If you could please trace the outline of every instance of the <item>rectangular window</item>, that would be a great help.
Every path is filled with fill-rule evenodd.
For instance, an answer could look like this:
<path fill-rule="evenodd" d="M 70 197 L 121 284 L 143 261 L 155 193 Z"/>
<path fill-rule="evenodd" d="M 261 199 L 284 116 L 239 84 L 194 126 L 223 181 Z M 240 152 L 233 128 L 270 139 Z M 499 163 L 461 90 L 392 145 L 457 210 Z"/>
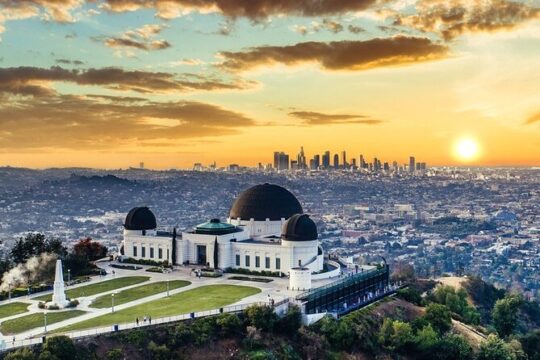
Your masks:
<path fill-rule="evenodd" d="M 161 259 L 163 258 L 163 252 L 161 248 L 158 248 L 158 258 Z"/>
<path fill-rule="evenodd" d="M 265 257 L 265 266 L 268 270 L 270 267 L 271 262 L 270 257 Z"/>
<path fill-rule="evenodd" d="M 240 266 L 240 255 L 238 254 L 236 254 L 236 266 Z"/>
<path fill-rule="evenodd" d="M 255 267 L 258 268 L 260 267 L 260 256 L 255 256 Z"/>
<path fill-rule="evenodd" d="M 276 258 L 276 269 L 279 270 L 281 266 L 281 263 L 280 258 Z"/>
<path fill-rule="evenodd" d="M 150 258 L 154 258 L 154 248 L 152 247 L 150 247 Z"/>
<path fill-rule="evenodd" d="M 137 254 L 137 246 L 133 246 L 133 256 L 135 257 L 139 256 Z"/>
<path fill-rule="evenodd" d="M 144 258 L 145 258 L 146 254 L 146 250 L 145 252 L 146 248 L 143 246 L 141 246 L 141 257 Z"/>
<path fill-rule="evenodd" d="M 247 255 L 245 257 L 245 266 L 248 267 L 250 266 L 250 257 L 251 256 Z"/>

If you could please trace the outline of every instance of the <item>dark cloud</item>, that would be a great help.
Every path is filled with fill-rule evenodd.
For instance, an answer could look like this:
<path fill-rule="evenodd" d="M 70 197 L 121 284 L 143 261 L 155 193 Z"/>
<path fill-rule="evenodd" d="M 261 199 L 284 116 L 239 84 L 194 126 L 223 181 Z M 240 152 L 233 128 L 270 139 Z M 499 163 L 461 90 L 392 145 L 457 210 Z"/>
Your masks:
<path fill-rule="evenodd" d="M 379 38 L 363 41 L 311 42 L 305 42 L 287 46 L 264 46 L 256 47 L 240 52 L 220 52 L 224 60 L 220 66 L 233 71 L 241 71 L 264 65 L 278 63 L 288 65 L 294 65 L 311 62 L 320 64 L 323 68 L 331 70 L 363 70 L 378 67 L 405 64 L 437 59 L 445 57 L 448 51 L 448 47 L 433 42 L 427 38 L 398 36 L 390 38 Z"/>
<path fill-rule="evenodd" d="M 109 10 L 117 12 L 132 11 L 143 8 L 155 9 L 159 17 L 166 18 L 172 18 L 190 10 L 204 12 L 217 11 L 225 16 L 233 18 L 244 17 L 254 20 L 260 20 L 275 15 L 310 16 L 324 16 L 364 10 L 385 0 L 171 0 L 167 1 L 151 0 L 106 0 L 106 5 Z"/>
<path fill-rule="evenodd" d="M 289 115 L 303 120 L 304 124 L 311 125 L 345 124 L 356 124 L 375 125 L 383 122 L 380 120 L 368 118 L 368 117 L 364 115 L 352 114 L 327 114 L 318 112 L 306 111 L 294 111 L 289 113 Z"/>
<path fill-rule="evenodd" d="M 356 34 L 367 31 L 365 29 L 359 26 L 354 25 L 350 24 L 352 25 L 348 25 L 347 30 L 348 28 L 349 32 Z"/>
<path fill-rule="evenodd" d="M 74 69 L 65 69 L 58 66 L 48 68 L 26 67 L 0 68 L 0 93 L 6 93 L 37 96 L 49 96 L 55 93 L 53 89 L 47 86 L 47 83 L 58 82 L 70 82 L 82 85 L 95 85 L 117 90 L 129 90 L 142 93 L 163 92 L 183 92 L 199 90 L 204 91 L 221 90 L 244 89 L 252 87 L 255 83 L 238 79 L 226 80 L 216 77 L 185 73 L 181 74 L 175 74 L 160 72 L 136 71 L 129 71 L 118 68 L 108 68 L 80 70 Z"/>
<path fill-rule="evenodd" d="M 529 20 L 540 18 L 540 7 L 532 7 L 528 3 L 502 0 L 458 0 L 454 1 L 436 0 L 423 0 L 416 4 L 417 13 L 409 16 L 396 14 L 394 25 L 406 25 L 427 32 L 437 32 L 446 40 L 450 40 L 466 32 L 488 32 L 511 29 Z"/>
<path fill-rule="evenodd" d="M 228 110 L 212 104 L 190 101 L 163 102 L 137 101 L 126 101 L 126 98 L 72 96 L 68 95 L 4 103 L 0 107 L 0 149 L 44 148 L 48 147 L 77 149 L 112 148 L 137 141 L 162 141 L 167 140 L 174 144 L 173 140 L 187 139 L 228 135 L 237 133 L 243 128 L 255 125 L 255 121 L 243 114 Z"/>
<path fill-rule="evenodd" d="M 146 51 L 167 49 L 172 46 L 167 40 L 152 40 L 152 38 L 162 32 L 167 26 L 162 24 L 146 24 L 139 28 L 126 31 L 119 36 L 115 37 L 95 37 L 94 40 L 99 42 L 103 41 L 105 45 L 111 48 L 133 48 Z"/>
<path fill-rule="evenodd" d="M 162 50 L 171 47 L 171 45 L 168 41 L 164 40 L 144 41 L 126 38 L 116 38 L 108 38 L 104 40 L 105 45 L 111 48 L 124 48 L 129 47 L 147 51 L 154 50 Z"/>
<path fill-rule="evenodd" d="M 83 61 L 77 60 L 61 59 L 57 59 L 56 62 L 57 64 L 72 65 L 83 65 L 84 63 Z"/>
<path fill-rule="evenodd" d="M 532 115 L 526 120 L 526 124 L 529 125 L 535 123 L 540 122 L 540 112 L 537 113 Z"/>

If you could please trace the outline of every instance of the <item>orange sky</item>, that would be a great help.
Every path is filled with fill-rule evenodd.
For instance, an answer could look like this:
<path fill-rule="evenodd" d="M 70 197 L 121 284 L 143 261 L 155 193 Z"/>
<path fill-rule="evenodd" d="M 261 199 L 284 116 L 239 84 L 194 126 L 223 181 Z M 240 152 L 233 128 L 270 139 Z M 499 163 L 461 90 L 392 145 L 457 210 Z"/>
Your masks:
<path fill-rule="evenodd" d="M 370 162 L 375 155 L 383 161 L 406 163 L 410 155 L 431 165 L 540 166 L 540 9 L 527 1 L 488 1 L 396 0 L 381 4 L 371 0 L 362 0 L 353 5 L 343 2 L 338 10 L 324 5 L 314 10 L 308 1 L 279 3 L 263 0 L 256 7 L 238 0 L 232 8 L 211 7 L 207 8 L 188 7 L 184 0 L 154 8 L 151 2 L 126 0 L 124 9 L 107 0 L 54 2 L 46 0 L 16 5 L 0 5 L 0 165 L 43 168 L 71 166 L 113 168 L 136 166 L 142 160 L 149 168 L 189 168 L 196 162 L 255 166 L 272 162 L 272 151 L 281 150 L 295 156 L 302 145 L 310 158 L 329 149 L 333 154 L 346 149 L 349 159 L 363 154 Z M 473 139 L 480 150 L 472 161 L 454 155 L 454 144 L 462 138 Z M 442 21 L 456 11 L 464 14 L 462 18 Z"/>

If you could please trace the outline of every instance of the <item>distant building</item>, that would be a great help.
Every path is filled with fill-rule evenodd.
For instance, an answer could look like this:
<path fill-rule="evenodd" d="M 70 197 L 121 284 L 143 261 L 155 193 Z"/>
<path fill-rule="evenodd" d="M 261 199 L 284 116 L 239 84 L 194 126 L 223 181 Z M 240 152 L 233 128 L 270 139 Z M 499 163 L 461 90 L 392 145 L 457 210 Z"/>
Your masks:
<path fill-rule="evenodd" d="M 412 173 L 415 171 L 415 158 L 414 156 L 410 156 L 409 161 L 409 172 Z"/>
<path fill-rule="evenodd" d="M 337 154 L 334 155 L 333 166 L 336 169 L 340 168 L 339 167 L 339 155 Z"/>

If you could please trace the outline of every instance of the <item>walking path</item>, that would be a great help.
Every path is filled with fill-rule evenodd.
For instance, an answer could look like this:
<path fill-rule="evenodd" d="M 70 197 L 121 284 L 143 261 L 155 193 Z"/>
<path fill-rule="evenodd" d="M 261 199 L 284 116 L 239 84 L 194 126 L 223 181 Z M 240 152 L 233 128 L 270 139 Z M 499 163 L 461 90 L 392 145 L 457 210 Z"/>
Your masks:
<path fill-rule="evenodd" d="M 98 297 L 145 285 L 152 283 L 170 280 L 186 280 L 192 283 L 187 286 L 171 290 L 168 294 L 172 295 L 197 288 L 201 286 L 221 284 L 249 286 L 261 289 L 260 293 L 244 298 L 231 305 L 238 305 L 259 302 L 267 302 L 270 295 L 277 302 L 299 293 L 287 290 L 288 278 L 272 278 L 272 282 L 267 283 L 236 280 L 228 279 L 237 274 L 226 274 L 222 277 L 216 278 L 204 277 L 198 278 L 191 274 L 191 267 L 181 267 L 169 273 L 156 273 L 144 271 L 150 266 L 145 266 L 140 270 L 113 269 L 116 274 L 112 276 L 112 269 L 108 266 L 110 262 L 103 262 L 98 265 L 110 273 L 105 276 L 97 277 L 88 282 L 71 286 L 67 289 L 75 288 L 127 276 L 150 276 L 149 281 L 116 289 L 85 297 L 79 297 L 80 304 L 76 309 L 87 312 L 86 314 L 59 322 L 47 325 L 48 332 L 99 316 L 111 313 L 112 308 L 90 308 L 91 302 Z M 36 313 L 44 313 L 43 309 L 38 308 L 39 301 L 33 299 L 53 292 L 49 291 L 32 295 L 23 299 L 12 300 L 30 304 L 28 312 L 1 319 L 1 322 Z M 119 305 L 114 306 L 115 312 L 138 305 L 163 298 L 167 296 L 167 291 Z M 18 340 L 27 339 L 43 335 L 44 330 L 43 326 L 15 335 Z"/>

